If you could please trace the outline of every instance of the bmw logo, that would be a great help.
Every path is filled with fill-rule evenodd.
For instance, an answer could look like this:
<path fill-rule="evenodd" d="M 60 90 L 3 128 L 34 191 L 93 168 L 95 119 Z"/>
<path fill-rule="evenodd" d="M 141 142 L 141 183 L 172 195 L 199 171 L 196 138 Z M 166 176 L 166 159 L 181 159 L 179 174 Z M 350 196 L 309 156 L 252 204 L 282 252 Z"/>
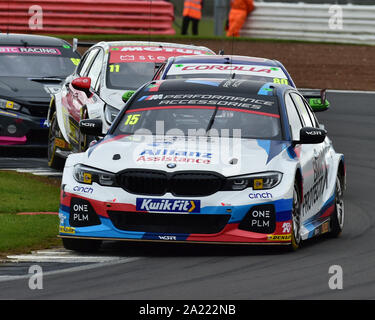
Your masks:
<path fill-rule="evenodd" d="M 176 167 L 176 164 L 174 163 L 168 163 L 167 166 L 167 168 L 172 169 Z"/>

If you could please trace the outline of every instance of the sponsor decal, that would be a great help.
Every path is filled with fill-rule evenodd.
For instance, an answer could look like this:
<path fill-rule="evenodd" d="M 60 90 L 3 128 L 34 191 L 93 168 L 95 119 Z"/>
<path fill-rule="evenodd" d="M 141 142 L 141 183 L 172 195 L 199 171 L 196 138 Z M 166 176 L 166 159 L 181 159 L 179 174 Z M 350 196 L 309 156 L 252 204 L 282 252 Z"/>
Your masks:
<path fill-rule="evenodd" d="M 249 196 L 250 199 L 272 199 L 273 197 L 271 193 L 267 192 L 263 192 L 259 193 L 250 193 Z"/>
<path fill-rule="evenodd" d="M 268 241 L 290 241 L 291 239 L 291 234 L 285 234 L 283 235 L 268 235 L 267 238 Z"/>
<path fill-rule="evenodd" d="M 187 151 L 180 151 L 172 149 L 146 149 L 140 153 L 138 159 L 137 157 L 137 162 L 168 162 L 172 163 L 181 162 L 203 164 L 210 164 L 212 157 L 212 153 Z"/>
<path fill-rule="evenodd" d="M 12 101 L 7 101 L 6 104 L 6 108 L 13 109 L 14 107 L 14 102 Z"/>
<path fill-rule="evenodd" d="M 60 233 L 64 233 L 75 234 L 75 228 L 71 227 L 64 226 L 60 226 L 59 229 Z"/>
<path fill-rule="evenodd" d="M 92 187 L 74 186 L 73 191 L 81 193 L 87 193 L 85 194 L 89 193 L 92 194 L 94 190 L 93 189 Z"/>
<path fill-rule="evenodd" d="M 200 213 L 200 200 L 171 199 L 146 198 L 136 198 L 136 211 L 144 211 L 163 212 L 168 213 L 166 212 L 181 213 Z"/>
<path fill-rule="evenodd" d="M 288 233 L 288 235 L 291 231 L 291 223 L 289 222 L 284 222 L 282 226 L 282 233 Z"/>
<path fill-rule="evenodd" d="M 84 183 L 91 184 L 92 182 L 92 175 L 89 173 L 83 173 L 83 179 Z"/>
<path fill-rule="evenodd" d="M 71 201 L 70 207 L 69 224 L 73 227 L 83 227 L 93 225 L 97 225 L 101 223 L 99 219 L 91 205 L 89 201 L 82 199 L 73 197 Z"/>
<path fill-rule="evenodd" d="M 176 236 L 173 236 L 165 235 L 163 236 L 159 236 L 157 237 L 161 240 L 177 240 Z"/>
<path fill-rule="evenodd" d="M 254 226 L 262 228 L 263 227 L 269 227 L 270 221 L 269 222 L 270 214 L 270 210 L 253 210 L 251 214 L 252 219 L 250 224 L 253 228 Z"/>
<path fill-rule="evenodd" d="M 186 234 L 163 234 L 147 233 L 147 232 L 143 235 L 142 239 L 153 240 L 173 241 L 183 241 L 187 240 L 188 235 Z"/>
<path fill-rule="evenodd" d="M 138 101 L 142 101 L 146 100 L 144 101 L 158 100 L 163 99 L 163 94 L 158 94 L 154 95 L 150 95 L 142 96 L 142 97 L 138 99 Z"/>
<path fill-rule="evenodd" d="M 314 173 L 313 186 L 304 194 L 303 199 L 303 215 L 306 215 L 323 195 L 325 190 L 328 188 L 328 173 L 327 166 L 325 160 L 326 149 L 318 154 L 313 160 L 313 169 Z"/>
<path fill-rule="evenodd" d="M 262 76 L 270 77 L 280 79 L 285 79 L 287 78 L 282 69 L 274 67 L 257 65 L 229 64 L 231 65 L 223 64 L 206 64 L 203 63 L 199 64 L 195 64 L 177 65 L 172 65 L 168 72 L 169 75 L 193 74 L 223 74 L 234 73 L 243 75 Z"/>
<path fill-rule="evenodd" d="M 164 155 L 165 156 L 183 156 L 200 158 L 211 159 L 212 157 L 212 153 L 193 151 L 181 151 L 173 149 L 146 149 L 139 154 L 141 155 L 160 156 Z"/>
<path fill-rule="evenodd" d="M 263 179 L 254 179 L 253 186 L 254 189 L 263 189 Z M 249 196 L 250 198 L 250 195 Z"/>
<path fill-rule="evenodd" d="M 150 110 L 179 109 L 193 108 L 202 109 L 210 109 L 214 110 L 217 106 L 219 110 L 234 111 L 249 113 L 253 113 L 261 115 L 279 118 L 279 112 L 277 106 L 277 100 L 273 97 L 268 97 L 265 99 L 259 99 L 259 97 L 247 97 L 234 95 L 220 94 L 147 94 L 150 92 L 157 92 L 162 82 L 160 81 L 149 85 L 145 90 L 146 93 L 137 99 L 137 103 L 130 109 L 126 113 L 145 111 Z M 189 80 L 190 82 L 196 80 Z"/>
<path fill-rule="evenodd" d="M 32 47 L 0 47 L 0 54 L 4 53 L 19 54 L 38 54 L 61 55 L 61 53 L 59 49 L 55 48 Z"/>
<path fill-rule="evenodd" d="M 68 148 L 69 148 L 69 144 L 64 141 L 66 140 L 59 138 L 55 138 L 55 141 L 54 142 L 56 147 L 63 149 Z"/>
<path fill-rule="evenodd" d="M 323 223 L 321 227 L 321 233 L 323 234 L 329 232 L 329 221 L 326 221 L 328 222 Z"/>
<path fill-rule="evenodd" d="M 314 136 L 316 135 L 320 135 L 321 137 L 322 133 L 323 132 L 316 130 L 312 130 L 310 131 L 306 131 L 306 134 Z"/>
<path fill-rule="evenodd" d="M 239 226 L 239 229 L 255 232 L 262 233 L 266 233 L 268 234 L 274 232 L 276 225 L 275 206 L 270 204 L 271 205 L 260 205 L 252 207 L 241 222 Z"/>
<path fill-rule="evenodd" d="M 59 221 L 60 219 L 60 224 L 63 225 L 65 221 L 66 217 L 63 213 L 59 213 L 58 215 Z"/>
<path fill-rule="evenodd" d="M 84 127 L 89 127 L 93 128 L 97 125 L 94 123 L 80 122 L 80 125 Z"/>
<path fill-rule="evenodd" d="M 158 46 L 127 46 L 125 47 L 112 47 L 110 53 L 110 58 L 109 63 L 134 62 L 163 62 L 169 58 L 174 56 L 185 55 L 199 55 L 207 53 L 207 51 L 192 49 Z"/>

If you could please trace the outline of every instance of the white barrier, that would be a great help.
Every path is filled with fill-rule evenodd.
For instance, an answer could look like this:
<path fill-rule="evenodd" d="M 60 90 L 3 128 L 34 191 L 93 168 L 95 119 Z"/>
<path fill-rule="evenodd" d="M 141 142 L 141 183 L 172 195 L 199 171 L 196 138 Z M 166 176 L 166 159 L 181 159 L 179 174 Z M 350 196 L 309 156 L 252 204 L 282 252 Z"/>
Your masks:
<path fill-rule="evenodd" d="M 294 3 L 273 3 L 255 2 L 255 10 L 251 13 L 241 31 L 241 36 L 256 38 L 289 39 L 294 40 L 321 41 L 344 43 L 371 44 L 375 46 L 375 6 L 349 5 L 316 4 Z"/>

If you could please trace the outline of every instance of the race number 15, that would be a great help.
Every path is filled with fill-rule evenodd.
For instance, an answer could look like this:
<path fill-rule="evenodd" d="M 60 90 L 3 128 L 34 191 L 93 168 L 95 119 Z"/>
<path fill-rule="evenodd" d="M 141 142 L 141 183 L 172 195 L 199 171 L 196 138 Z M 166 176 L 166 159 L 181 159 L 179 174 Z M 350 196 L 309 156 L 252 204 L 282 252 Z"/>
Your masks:
<path fill-rule="evenodd" d="M 138 114 L 130 114 L 132 115 L 128 115 L 126 120 L 125 125 L 134 125 L 138 122 L 139 118 L 142 115 Z"/>

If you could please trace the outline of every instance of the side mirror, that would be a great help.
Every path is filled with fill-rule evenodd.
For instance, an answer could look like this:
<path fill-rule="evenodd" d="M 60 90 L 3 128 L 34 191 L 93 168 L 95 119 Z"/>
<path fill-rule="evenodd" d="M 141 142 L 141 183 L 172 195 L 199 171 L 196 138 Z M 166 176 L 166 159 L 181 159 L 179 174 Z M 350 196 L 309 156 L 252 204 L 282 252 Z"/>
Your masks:
<path fill-rule="evenodd" d="M 317 144 L 322 143 L 325 139 L 327 135 L 327 131 L 323 129 L 319 128 L 307 127 L 305 127 L 300 129 L 300 141 L 298 141 L 298 143 L 303 144 Z"/>
<path fill-rule="evenodd" d="M 89 99 L 92 95 L 92 92 L 90 91 L 91 85 L 91 78 L 89 77 L 81 77 L 74 79 L 71 83 L 73 88 L 80 91 L 83 91 Z"/>
<path fill-rule="evenodd" d="M 86 135 L 95 136 L 103 136 L 102 129 L 103 126 L 102 121 L 101 119 L 84 119 L 86 120 L 81 120 L 79 123 L 79 128 L 81 133 Z"/>
<path fill-rule="evenodd" d="M 330 105 L 329 101 L 326 98 L 326 89 L 322 89 L 320 92 L 320 98 L 316 97 L 310 97 L 312 98 L 306 97 L 310 106 L 314 112 L 319 112 L 324 111 L 328 109 Z"/>
<path fill-rule="evenodd" d="M 134 93 L 136 91 L 129 90 L 125 92 L 122 96 L 122 101 L 125 103 L 129 100 Z"/>

